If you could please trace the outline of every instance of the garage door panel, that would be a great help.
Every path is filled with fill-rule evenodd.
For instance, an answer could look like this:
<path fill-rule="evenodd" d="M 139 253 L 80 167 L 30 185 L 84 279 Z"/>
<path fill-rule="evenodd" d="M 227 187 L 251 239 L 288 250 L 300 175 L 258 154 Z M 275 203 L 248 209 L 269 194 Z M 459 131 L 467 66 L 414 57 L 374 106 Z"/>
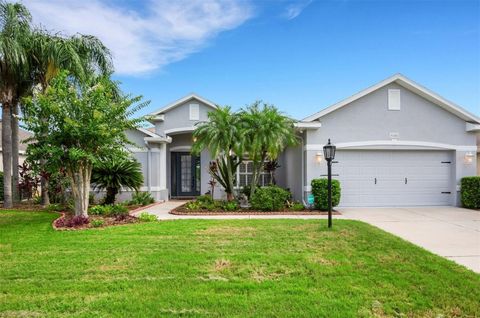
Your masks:
<path fill-rule="evenodd" d="M 396 151 L 338 150 L 336 157 L 336 162 L 333 167 L 334 174 L 338 174 L 342 189 L 341 206 L 398 206 L 421 205 L 447 205 L 451 203 L 451 194 L 441 192 L 450 192 L 452 183 L 450 158 L 452 158 L 452 153 L 447 151 Z"/>

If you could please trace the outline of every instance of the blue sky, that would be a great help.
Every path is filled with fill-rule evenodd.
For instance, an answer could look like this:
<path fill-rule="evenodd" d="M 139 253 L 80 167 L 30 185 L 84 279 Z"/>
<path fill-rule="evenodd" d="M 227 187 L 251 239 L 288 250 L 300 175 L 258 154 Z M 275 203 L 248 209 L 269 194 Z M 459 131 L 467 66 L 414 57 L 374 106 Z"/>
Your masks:
<path fill-rule="evenodd" d="M 276 1 L 216 0 L 168 1 L 154 0 L 142 2 L 85 0 L 80 3 L 57 0 L 46 2 L 30 0 L 25 2 L 31 9 L 36 22 L 67 33 L 79 32 L 97 35 L 113 49 L 117 71 L 115 77 L 121 81 L 125 92 L 143 95 L 152 102 L 142 113 L 148 113 L 193 91 L 219 104 L 239 108 L 259 99 L 272 103 L 291 116 L 301 119 L 359 91 L 395 73 L 399 72 L 480 116 L 480 1 L 359 1 Z M 62 13 L 63 20 L 53 19 L 55 12 Z"/>

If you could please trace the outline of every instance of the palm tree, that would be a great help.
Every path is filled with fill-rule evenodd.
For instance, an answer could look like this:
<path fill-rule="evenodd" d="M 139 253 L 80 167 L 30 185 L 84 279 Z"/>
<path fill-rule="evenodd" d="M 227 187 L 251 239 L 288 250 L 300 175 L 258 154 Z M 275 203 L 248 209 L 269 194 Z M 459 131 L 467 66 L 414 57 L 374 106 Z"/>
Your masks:
<path fill-rule="evenodd" d="M 4 181 L 4 207 L 8 208 L 12 207 L 12 131 L 11 122 L 12 109 L 14 109 L 18 100 L 17 92 L 19 83 L 21 83 L 28 77 L 29 65 L 28 57 L 26 47 L 29 40 L 31 16 L 26 7 L 18 3 L 7 3 L 1 0 L 0 5 L 0 102 L 2 105 L 2 156 L 4 173 L 3 177 Z"/>
<path fill-rule="evenodd" d="M 208 113 L 208 121 L 199 123 L 197 129 L 194 131 L 193 136 L 195 141 L 192 148 L 192 153 L 198 154 L 204 149 L 208 149 L 212 158 L 215 158 L 216 165 L 214 170 L 210 169 L 211 175 L 224 187 L 228 200 L 233 200 L 234 196 L 235 178 L 235 172 L 242 159 L 244 145 L 243 138 L 240 127 L 240 119 L 238 115 L 232 112 L 230 107 L 220 107 L 215 110 Z"/>
<path fill-rule="evenodd" d="M 271 160 L 276 160 L 281 152 L 288 146 L 294 145 L 298 143 L 298 138 L 295 133 L 294 126 L 294 121 L 280 112 L 275 106 L 267 104 L 262 104 L 258 101 L 241 111 L 242 130 L 246 139 L 246 150 L 253 163 L 253 173 L 250 188 L 251 189 L 250 196 L 254 193 L 259 181 L 259 177 L 262 169 L 267 158 Z"/>
<path fill-rule="evenodd" d="M 62 70 L 67 70 L 79 83 L 86 83 L 93 75 L 105 75 L 113 72 L 113 67 L 110 51 L 103 44 L 100 40 L 93 36 L 77 34 L 71 37 L 65 37 L 57 34 L 53 35 L 42 30 L 36 30 L 32 33 L 29 50 L 29 54 L 33 84 L 39 86 L 42 92 L 45 92 L 48 87 L 51 80 Z M 42 205 L 49 205 L 48 184 L 48 179 L 42 176 Z"/>
<path fill-rule="evenodd" d="M 113 156 L 105 159 L 95 164 L 93 168 L 91 181 L 94 185 L 94 189 L 106 190 L 105 204 L 114 204 L 116 196 L 121 190 L 123 188 L 131 189 L 137 191 L 143 185 L 143 177 L 140 163 L 134 159 L 121 155 L 119 156 Z"/>

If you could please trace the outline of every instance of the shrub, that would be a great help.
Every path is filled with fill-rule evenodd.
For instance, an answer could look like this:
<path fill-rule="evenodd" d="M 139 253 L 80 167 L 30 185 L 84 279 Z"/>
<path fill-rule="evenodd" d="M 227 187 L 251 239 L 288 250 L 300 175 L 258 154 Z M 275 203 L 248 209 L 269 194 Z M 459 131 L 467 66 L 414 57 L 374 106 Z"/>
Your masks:
<path fill-rule="evenodd" d="M 57 220 L 56 219 L 55 225 L 58 227 L 78 227 L 85 224 L 89 224 L 89 220 L 87 217 L 79 216 L 75 216 L 72 218 L 66 218 L 64 217 Z"/>
<path fill-rule="evenodd" d="M 201 202 L 195 201 L 190 201 L 185 204 L 185 208 L 188 210 L 200 210 L 201 208 Z"/>
<path fill-rule="evenodd" d="M 132 198 L 129 204 L 134 205 L 140 205 L 145 206 L 154 203 L 155 201 L 151 194 L 148 192 L 136 192 L 132 194 Z"/>
<path fill-rule="evenodd" d="M 235 201 L 224 201 L 222 205 L 222 209 L 226 211 L 235 211 L 239 209 L 239 204 Z"/>
<path fill-rule="evenodd" d="M 143 222 L 150 222 L 157 221 L 157 217 L 154 215 L 150 214 L 146 212 L 142 212 L 138 217 L 139 220 Z"/>
<path fill-rule="evenodd" d="M 89 213 L 92 215 L 113 216 L 125 216 L 129 214 L 128 208 L 123 205 L 119 204 L 116 204 L 112 205 L 101 205 L 93 206 L 89 208 Z"/>
<path fill-rule="evenodd" d="M 474 176 L 470 177 L 465 177 L 461 179 L 461 202 L 463 207 L 473 209 L 480 209 L 480 176 Z"/>
<path fill-rule="evenodd" d="M 60 212 L 64 210 L 65 210 L 64 206 L 60 204 L 56 203 L 52 204 L 51 204 L 46 207 L 46 210 L 50 212 Z"/>
<path fill-rule="evenodd" d="M 105 223 L 105 221 L 101 219 L 92 219 L 94 220 L 90 220 L 92 221 L 90 222 L 93 227 L 100 227 L 104 225 Z"/>
<path fill-rule="evenodd" d="M 290 192 L 286 190 L 276 186 L 269 186 L 256 189 L 251 198 L 251 205 L 253 209 L 264 211 L 279 211 L 284 209 L 286 201 L 291 197 Z"/>
<path fill-rule="evenodd" d="M 305 208 L 303 204 L 304 203 L 298 202 L 293 202 L 289 205 L 288 209 L 291 211 L 303 211 Z"/>
<path fill-rule="evenodd" d="M 312 191 L 314 198 L 314 204 L 316 209 L 323 210 L 328 210 L 328 181 L 325 177 L 321 179 L 313 179 L 311 183 Z M 332 180 L 332 207 L 336 206 L 340 203 L 341 191 L 340 182 L 337 180 Z"/>

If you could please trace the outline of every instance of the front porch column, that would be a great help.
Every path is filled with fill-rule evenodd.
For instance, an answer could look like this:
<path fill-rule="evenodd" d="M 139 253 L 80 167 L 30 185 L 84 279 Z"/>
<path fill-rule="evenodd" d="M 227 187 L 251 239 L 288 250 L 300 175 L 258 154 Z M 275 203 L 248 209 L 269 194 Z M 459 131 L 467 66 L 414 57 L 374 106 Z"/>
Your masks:
<path fill-rule="evenodd" d="M 159 183 L 159 187 L 162 189 L 167 189 L 167 158 L 166 143 L 162 143 L 161 145 L 160 143 L 160 150 L 159 154 L 160 156 L 159 161 L 158 177 Z"/>

